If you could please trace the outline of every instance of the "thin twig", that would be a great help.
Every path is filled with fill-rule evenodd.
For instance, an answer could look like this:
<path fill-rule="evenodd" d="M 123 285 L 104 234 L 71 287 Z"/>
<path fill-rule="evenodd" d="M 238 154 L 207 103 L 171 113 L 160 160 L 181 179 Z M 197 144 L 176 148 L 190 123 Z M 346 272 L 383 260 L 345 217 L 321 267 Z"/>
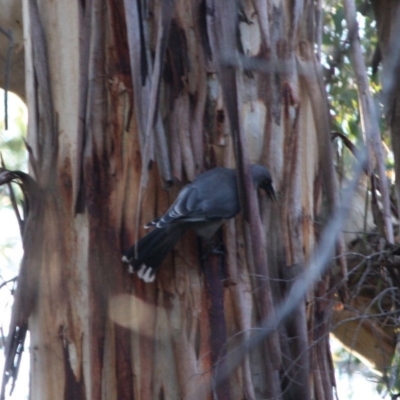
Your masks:
<path fill-rule="evenodd" d="M 5 286 L 12 282 L 16 283 L 15 282 L 17 281 L 18 277 L 19 276 L 15 276 L 15 277 L 1 283 L 0 285 L 0 289 L 1 289 Z"/>
<path fill-rule="evenodd" d="M 23 237 L 23 221 L 19 212 L 19 210 L 17 204 L 16 198 L 11 182 L 7 182 L 7 185 L 10 195 L 11 202 L 19 225 L 21 237 Z M 6 167 L 1 152 L 0 154 L 0 164 L 2 169 L 6 170 Z"/>
<path fill-rule="evenodd" d="M 8 38 L 9 42 L 6 59 L 6 63 L 4 75 L 4 112 L 5 130 L 8 130 L 8 95 L 10 76 L 12 51 L 14 47 L 14 40 L 13 33 L 11 29 L 5 29 L 0 26 L 0 32 Z"/>

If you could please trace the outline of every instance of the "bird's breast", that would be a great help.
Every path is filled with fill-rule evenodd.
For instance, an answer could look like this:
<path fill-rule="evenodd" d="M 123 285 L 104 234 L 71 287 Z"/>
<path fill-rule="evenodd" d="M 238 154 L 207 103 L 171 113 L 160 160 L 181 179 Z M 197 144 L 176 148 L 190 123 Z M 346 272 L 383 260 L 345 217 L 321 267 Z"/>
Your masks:
<path fill-rule="evenodd" d="M 219 228 L 222 225 L 223 221 L 221 218 L 220 220 L 199 222 L 193 224 L 193 229 L 198 236 L 208 239 L 210 239 L 215 233 Z"/>

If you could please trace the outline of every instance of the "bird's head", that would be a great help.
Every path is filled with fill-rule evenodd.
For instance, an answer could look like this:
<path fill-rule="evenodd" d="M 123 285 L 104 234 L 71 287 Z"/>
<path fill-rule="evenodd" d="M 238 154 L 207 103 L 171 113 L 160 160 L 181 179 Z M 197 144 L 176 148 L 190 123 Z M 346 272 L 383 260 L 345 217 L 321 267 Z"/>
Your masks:
<path fill-rule="evenodd" d="M 254 182 L 255 187 L 263 189 L 267 195 L 272 201 L 276 200 L 276 197 L 272 181 L 272 177 L 268 170 L 264 166 L 257 164 L 253 164 L 251 167 L 251 171 L 253 176 Z"/>

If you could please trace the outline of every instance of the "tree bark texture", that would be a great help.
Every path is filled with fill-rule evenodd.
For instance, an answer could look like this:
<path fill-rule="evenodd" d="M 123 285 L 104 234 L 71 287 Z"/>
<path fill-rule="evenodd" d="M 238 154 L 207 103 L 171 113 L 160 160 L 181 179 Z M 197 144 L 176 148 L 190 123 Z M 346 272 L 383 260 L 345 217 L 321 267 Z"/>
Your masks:
<path fill-rule="evenodd" d="M 2 11 L 0 14 L 0 87 L 5 90 L 10 90 L 25 100 L 24 57 L 23 27 L 22 20 L 22 1 L 4 0 L 0 0 L 0 7 Z"/>
<path fill-rule="evenodd" d="M 28 323 L 31 334 L 31 399 L 261 399 L 331 399 L 334 381 L 329 350 L 329 298 L 322 300 L 329 288 L 328 278 L 309 293 L 309 301 L 299 304 L 292 317 L 265 339 L 265 344 L 250 351 L 227 380 L 219 379 L 236 347 L 242 344 L 283 299 L 310 256 L 319 233 L 313 221 L 326 219 L 336 203 L 326 95 L 321 78 L 320 65 L 313 50 L 316 39 L 313 2 L 267 1 L 220 2 L 202 1 L 87 0 L 78 2 L 23 0 L 26 64 L 26 94 L 29 111 L 29 143 L 32 149 L 31 165 L 40 195 L 38 211 L 31 219 L 24 240 L 25 253 L 21 268 L 31 279 L 19 283 L 11 328 L 14 332 Z M 146 285 L 135 276 L 130 276 L 120 262 L 121 252 L 145 233 L 141 226 L 166 210 L 184 184 L 201 172 L 218 165 L 238 168 L 242 213 L 223 227 L 224 256 L 206 256 L 202 263 L 194 233 L 185 236 L 164 263 L 155 283 Z M 255 198 L 248 170 L 249 163 L 262 163 L 271 170 L 279 200 L 272 205 L 262 194 Z"/>

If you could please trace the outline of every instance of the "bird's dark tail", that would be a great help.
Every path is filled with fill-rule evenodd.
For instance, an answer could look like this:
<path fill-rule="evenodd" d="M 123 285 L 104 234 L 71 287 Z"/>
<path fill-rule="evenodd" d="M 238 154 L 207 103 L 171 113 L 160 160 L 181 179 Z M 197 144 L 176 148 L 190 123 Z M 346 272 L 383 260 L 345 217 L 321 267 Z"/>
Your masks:
<path fill-rule="evenodd" d="M 130 264 L 133 268 L 133 272 L 137 272 L 139 277 L 146 282 L 150 282 L 154 281 L 156 273 L 166 256 L 170 252 L 186 230 L 185 226 L 176 225 L 160 228 L 155 228 L 141 239 L 134 245 L 127 250 L 122 257 L 122 261 Z"/>

